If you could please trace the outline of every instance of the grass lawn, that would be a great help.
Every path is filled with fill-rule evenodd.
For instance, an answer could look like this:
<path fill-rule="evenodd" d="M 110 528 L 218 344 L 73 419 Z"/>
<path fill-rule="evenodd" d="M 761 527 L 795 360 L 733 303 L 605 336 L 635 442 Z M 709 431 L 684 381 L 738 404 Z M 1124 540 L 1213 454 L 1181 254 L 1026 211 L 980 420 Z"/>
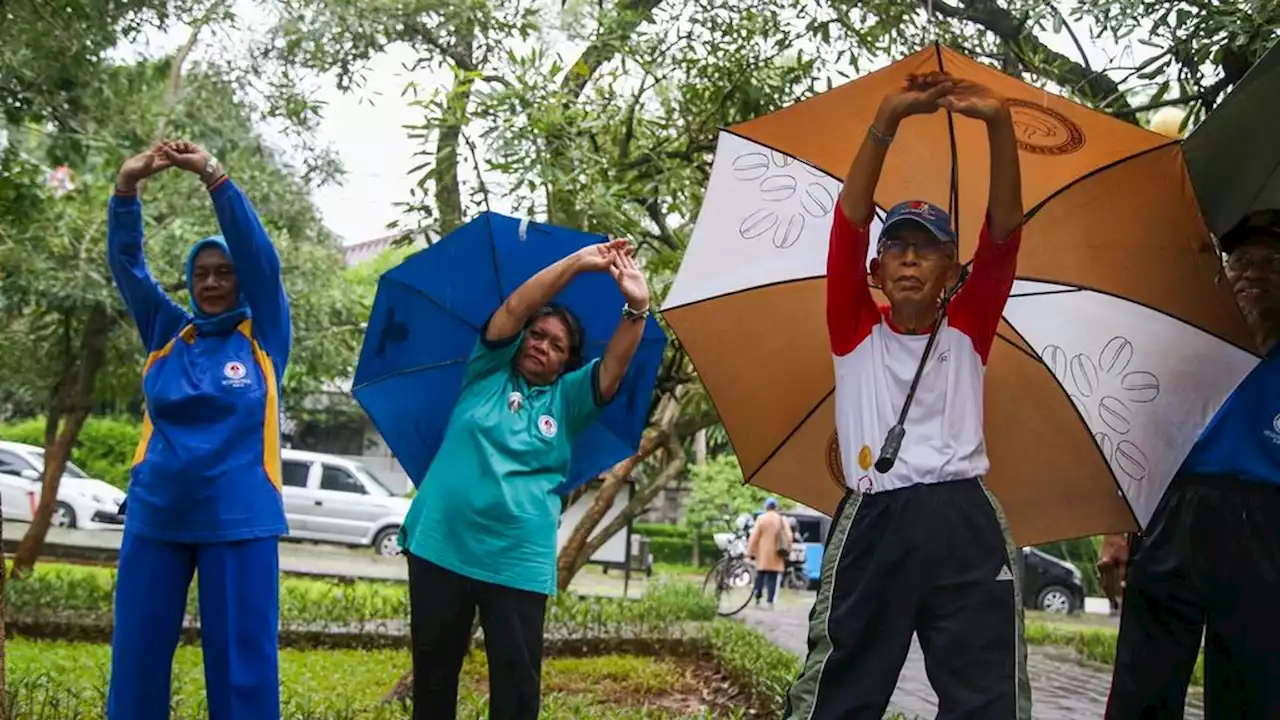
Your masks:
<path fill-rule="evenodd" d="M 712 669 L 692 663 L 622 655 L 585 658 L 548 658 L 543 665 L 543 717 L 624 720 L 725 719 L 742 717 L 739 711 L 714 707 L 719 681 Z M 317 651 L 281 650 L 282 703 L 285 717 L 329 720 L 363 718 L 378 720 L 409 717 L 404 707 L 379 703 L 410 664 L 406 651 Z M 23 705 L 13 708 L 15 715 L 40 720 L 101 717 L 111 653 L 107 645 L 10 639 L 6 648 L 10 690 Z M 181 646 L 174 661 L 174 719 L 204 718 L 204 681 L 199 647 Z M 464 666 L 459 705 L 461 718 L 486 717 L 486 672 L 484 655 L 475 652 Z"/>
<path fill-rule="evenodd" d="M 1026 639 L 1028 644 L 1066 647 L 1075 650 L 1083 659 L 1108 665 L 1114 664 L 1118 635 L 1118 627 L 1112 618 L 1087 614 L 1063 615 L 1028 612 L 1026 616 Z M 1191 678 L 1191 686 L 1203 685 L 1203 652 L 1201 652 Z"/>
<path fill-rule="evenodd" d="M 1119 618 L 1095 613 L 1078 612 L 1069 614 L 1044 612 L 1035 610 L 1029 610 L 1024 614 L 1028 623 L 1035 621 L 1053 625 L 1060 625 L 1070 627 L 1076 627 L 1110 629 L 1114 631 L 1118 629 Z"/>
<path fill-rule="evenodd" d="M 655 576 L 673 577 L 678 577 L 682 579 L 699 580 L 705 576 L 712 565 L 708 564 L 703 567 L 696 567 L 691 565 L 683 564 L 655 562 L 653 565 L 653 571 Z"/>

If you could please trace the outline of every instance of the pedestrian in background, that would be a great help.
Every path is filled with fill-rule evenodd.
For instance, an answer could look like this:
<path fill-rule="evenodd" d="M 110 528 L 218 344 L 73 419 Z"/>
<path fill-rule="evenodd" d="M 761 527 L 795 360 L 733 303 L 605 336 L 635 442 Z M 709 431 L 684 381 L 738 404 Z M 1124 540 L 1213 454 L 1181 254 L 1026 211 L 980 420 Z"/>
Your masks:
<path fill-rule="evenodd" d="M 747 554 L 755 560 L 757 569 L 754 591 L 755 603 L 758 607 L 767 588 L 767 608 L 773 609 L 779 578 L 785 567 L 792 543 L 791 530 L 777 510 L 779 501 L 771 497 L 764 502 L 765 510 L 757 520 L 749 536 Z"/>

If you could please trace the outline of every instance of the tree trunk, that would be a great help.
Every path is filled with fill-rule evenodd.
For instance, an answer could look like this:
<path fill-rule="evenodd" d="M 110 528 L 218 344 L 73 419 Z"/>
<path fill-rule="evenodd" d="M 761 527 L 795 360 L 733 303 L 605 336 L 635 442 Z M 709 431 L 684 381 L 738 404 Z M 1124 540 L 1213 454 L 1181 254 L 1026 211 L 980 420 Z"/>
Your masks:
<path fill-rule="evenodd" d="M 701 429 L 694 435 L 693 444 L 693 464 L 701 466 L 706 464 L 708 456 L 707 429 Z M 701 567 L 700 547 L 701 541 L 701 526 L 695 526 L 692 530 L 692 545 L 691 560 L 694 567 Z M 677 484 L 676 491 L 680 492 L 680 484 Z"/>
<path fill-rule="evenodd" d="M 664 449 L 664 464 L 658 474 L 644 485 L 639 492 L 635 493 L 621 512 L 588 541 L 576 558 L 577 564 L 572 570 L 574 574 L 586 564 L 586 560 L 612 537 L 626 528 L 634 519 L 644 512 L 661 491 L 685 472 L 687 461 L 681 438 L 669 434 Z"/>
<path fill-rule="evenodd" d="M 659 401 L 662 405 L 657 414 L 658 424 L 654 430 L 646 434 L 637 453 L 614 466 L 604 477 L 604 481 L 592 503 L 587 509 L 560 550 L 557 559 L 557 587 L 560 592 L 566 591 L 573 578 L 589 557 L 591 553 L 582 554 L 591 534 L 613 505 L 618 495 L 637 465 L 665 443 L 673 430 L 679 409 L 679 402 L 668 394 Z"/>
<path fill-rule="evenodd" d="M 467 114 L 476 73 L 471 70 L 473 63 L 465 67 L 455 66 L 453 84 L 445 98 L 444 107 L 437 135 L 434 167 L 432 173 L 435 184 L 435 198 L 439 219 L 439 232 L 442 237 L 462 224 L 463 214 L 459 174 L 459 148 L 462 131 L 467 122 Z M 472 63 L 474 36 L 474 27 L 459 28 L 455 55 Z"/>
<path fill-rule="evenodd" d="M 651 434 L 643 440 L 639 452 L 617 464 L 604 476 L 604 480 L 595 497 L 560 550 L 557 559 L 557 587 L 559 592 L 565 592 L 577 571 L 585 564 L 586 560 L 579 561 L 590 534 L 613 505 L 619 493 L 626 483 L 637 465 L 657 448 L 659 434 Z"/>
<path fill-rule="evenodd" d="M 73 447 L 91 409 L 95 382 L 105 360 L 107 342 L 117 319 L 105 306 L 98 305 L 90 309 L 75 355 L 68 358 L 52 399 L 47 418 L 41 497 L 33 521 L 16 550 L 11 572 L 13 577 L 21 577 L 32 569 L 41 550 L 50 526 L 61 478 Z"/>

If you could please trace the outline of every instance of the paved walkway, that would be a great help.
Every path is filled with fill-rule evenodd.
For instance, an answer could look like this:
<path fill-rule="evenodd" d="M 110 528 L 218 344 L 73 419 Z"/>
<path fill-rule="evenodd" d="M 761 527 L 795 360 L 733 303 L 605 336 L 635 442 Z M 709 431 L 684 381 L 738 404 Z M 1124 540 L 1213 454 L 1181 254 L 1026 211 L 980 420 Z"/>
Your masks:
<path fill-rule="evenodd" d="M 280 570 L 285 573 L 302 575 L 359 579 L 407 581 L 407 565 L 403 557 L 387 558 L 377 556 L 368 548 L 351 548 L 335 545 L 280 541 Z M 113 530 L 82 530 L 50 528 L 42 552 L 42 557 L 100 560 L 114 562 L 119 550 L 122 532 Z M 3 539 L 6 552 L 11 553 L 27 529 L 28 523 L 5 521 L 3 525 Z"/>
<path fill-rule="evenodd" d="M 1110 681 L 1110 668 L 1080 661 L 1073 651 L 1056 647 L 1032 646 L 1028 650 L 1028 669 L 1033 691 L 1033 719 L 1038 720 L 1082 720 L 1103 718 Z M 773 611 L 747 608 L 738 617 L 774 641 L 778 646 L 802 657 L 806 652 L 807 618 L 814 593 L 786 593 Z M 914 640 L 891 701 L 891 709 L 911 717 L 932 718 L 937 714 L 937 698 L 928 681 L 919 644 Z M 1188 700 L 1186 720 L 1203 720 L 1200 695 L 1197 691 Z"/>

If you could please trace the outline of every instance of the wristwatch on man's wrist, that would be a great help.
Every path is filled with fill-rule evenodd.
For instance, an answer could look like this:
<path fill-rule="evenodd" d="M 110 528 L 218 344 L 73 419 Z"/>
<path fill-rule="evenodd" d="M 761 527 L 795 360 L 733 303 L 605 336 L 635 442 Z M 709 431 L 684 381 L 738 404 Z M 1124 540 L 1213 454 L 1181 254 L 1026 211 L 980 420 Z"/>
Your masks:
<path fill-rule="evenodd" d="M 650 311 L 649 307 L 647 306 L 642 310 L 637 310 L 631 307 L 630 303 L 624 303 L 623 310 L 623 318 L 627 320 L 643 320 L 649 317 Z"/>
<path fill-rule="evenodd" d="M 204 170 L 200 172 L 200 177 L 206 186 L 210 185 L 224 174 L 221 164 L 216 157 L 210 155 L 207 160 Z"/>

